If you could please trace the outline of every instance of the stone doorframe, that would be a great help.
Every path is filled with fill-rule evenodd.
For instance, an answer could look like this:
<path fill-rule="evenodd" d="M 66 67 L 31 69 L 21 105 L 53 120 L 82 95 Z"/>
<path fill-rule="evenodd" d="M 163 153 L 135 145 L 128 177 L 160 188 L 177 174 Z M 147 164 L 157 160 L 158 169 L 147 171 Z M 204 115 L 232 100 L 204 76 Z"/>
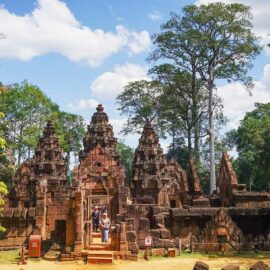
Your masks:
<path fill-rule="evenodd" d="M 109 215 L 111 212 L 111 208 L 110 210 L 111 204 L 110 205 L 111 196 L 109 195 L 88 195 L 86 199 L 86 208 L 84 212 L 85 214 L 84 222 L 85 236 L 84 244 L 86 248 L 91 245 L 92 241 L 93 243 L 92 232 L 93 228 L 92 219 L 92 208 L 94 204 L 93 202 L 96 201 L 102 201 L 107 203 Z"/>

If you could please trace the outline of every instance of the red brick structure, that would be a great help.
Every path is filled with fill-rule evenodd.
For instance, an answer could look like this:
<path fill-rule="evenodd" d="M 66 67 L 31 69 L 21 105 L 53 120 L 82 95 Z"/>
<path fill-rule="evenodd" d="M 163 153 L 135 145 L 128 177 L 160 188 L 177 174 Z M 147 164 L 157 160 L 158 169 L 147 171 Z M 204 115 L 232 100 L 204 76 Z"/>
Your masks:
<path fill-rule="evenodd" d="M 227 154 L 223 153 L 216 191 L 211 197 L 204 195 L 194 162 L 190 159 L 187 172 L 175 160 L 167 160 L 160 145 L 158 136 L 149 122 L 145 124 L 133 161 L 133 172 L 129 187 L 124 186 L 125 180 L 124 170 L 117 152 L 117 140 L 114 136 L 112 127 L 102 105 L 98 105 L 97 110 L 93 115 L 83 142 L 83 149 L 80 154 L 80 164 L 74 171 L 74 177 L 70 184 L 67 179 L 67 166 L 52 123 L 48 122 L 40 139 L 32 159 L 21 164 L 13 179 L 14 187 L 9 193 L 7 205 L 1 222 L 8 230 L 0 236 L 0 249 L 15 248 L 26 242 L 31 234 L 41 235 L 43 241 L 59 244 L 65 251 L 62 255 L 63 260 L 80 257 L 88 249 L 93 249 L 92 240 L 92 226 L 91 213 L 94 205 L 106 205 L 112 223 L 111 244 L 108 248 L 119 251 L 120 258 L 128 258 L 127 252 L 138 253 L 139 248 L 145 248 L 145 237 L 151 235 L 153 239 L 153 247 L 166 249 L 178 247 L 180 238 L 183 248 L 187 247 L 193 250 L 218 251 L 220 239 L 227 240 L 230 248 L 237 246 L 242 250 L 249 250 L 257 243 L 256 249 L 270 249 L 270 244 L 258 245 L 270 239 L 270 193 L 247 192 L 245 185 L 239 184 Z"/>

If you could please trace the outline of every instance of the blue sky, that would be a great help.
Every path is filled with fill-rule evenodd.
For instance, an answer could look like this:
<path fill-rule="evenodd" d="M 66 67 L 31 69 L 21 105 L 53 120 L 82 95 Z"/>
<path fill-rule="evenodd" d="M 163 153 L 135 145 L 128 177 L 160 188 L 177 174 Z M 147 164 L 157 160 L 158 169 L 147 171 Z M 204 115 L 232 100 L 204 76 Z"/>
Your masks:
<path fill-rule="evenodd" d="M 22 1 L 14 0 L 0 0 L 0 33 L 6 33 L 7 39 L 0 42 L 0 80 L 5 84 L 26 80 L 37 85 L 54 101 L 59 104 L 62 110 L 80 114 L 89 122 L 91 116 L 95 110 L 97 103 L 103 103 L 113 125 L 117 136 L 125 119 L 117 113 L 114 97 L 121 92 L 124 85 L 130 81 L 147 78 L 147 64 L 145 60 L 152 47 L 150 36 L 159 31 L 160 24 L 168 19 L 170 11 L 180 12 L 182 7 L 188 4 L 214 2 L 210 0 L 189 1 L 185 0 L 143 0 L 131 1 L 117 0 L 111 1 L 89 0 L 69 0 L 65 1 L 55 0 L 26 0 Z M 229 128 L 235 128 L 243 117 L 245 112 L 252 109 L 254 102 L 270 102 L 270 91 L 268 87 L 270 82 L 270 52 L 266 50 L 255 62 L 254 68 L 251 72 L 256 82 L 253 97 L 250 97 L 242 86 L 238 84 L 224 85 L 219 86 L 218 92 L 224 100 L 224 110 L 229 120 Z M 254 16 L 254 32 L 262 37 L 262 45 L 269 41 L 268 29 L 269 23 L 270 2 L 266 0 L 238 0 L 242 3 L 253 6 Z M 127 143 L 133 147 L 137 146 L 137 137 L 132 135 L 125 138 Z M 161 142 L 165 148 L 169 144 L 169 140 Z M 221 0 L 227 3 L 234 0 Z"/>

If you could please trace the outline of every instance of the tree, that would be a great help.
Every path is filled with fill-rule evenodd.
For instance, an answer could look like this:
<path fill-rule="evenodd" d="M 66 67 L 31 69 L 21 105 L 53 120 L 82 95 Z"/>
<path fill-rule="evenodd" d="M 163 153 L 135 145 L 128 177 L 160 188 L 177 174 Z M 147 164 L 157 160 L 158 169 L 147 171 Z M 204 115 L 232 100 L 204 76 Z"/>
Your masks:
<path fill-rule="evenodd" d="M 260 191 L 265 191 L 269 190 L 270 180 L 270 108 L 270 103 L 262 104 L 257 102 L 253 111 L 247 112 L 238 129 L 230 132 L 227 135 L 230 141 L 236 145 L 239 155 L 234 163 L 239 180 L 242 183 L 246 183 L 250 190 L 252 189 Z"/>
<path fill-rule="evenodd" d="M 241 4 L 232 4 L 226 5 L 222 3 L 213 3 L 213 4 L 197 6 L 193 5 L 184 7 L 182 16 L 172 12 L 171 18 L 168 22 L 161 26 L 162 33 L 154 35 L 153 39 L 154 43 L 157 47 L 149 57 L 150 60 L 154 60 L 165 59 L 177 66 L 179 69 L 189 71 L 199 77 L 205 85 L 208 91 L 208 117 L 210 164 L 210 194 L 214 191 L 216 187 L 215 175 L 214 142 L 215 140 L 213 118 L 213 97 L 217 79 L 226 79 L 229 81 L 240 81 L 249 89 L 253 87 L 252 78 L 247 76 L 248 71 L 251 67 L 251 61 L 260 53 L 261 48 L 258 44 L 258 39 L 252 32 L 251 15 L 250 8 Z"/>
<path fill-rule="evenodd" d="M 0 181 L 0 217 L 1 217 L 3 209 L 4 201 L 4 197 L 7 193 L 7 187 L 4 182 Z M 0 137 L 0 159 L 4 154 L 4 153 L 6 146 L 6 142 L 4 138 Z M 3 94 L 4 90 L 0 84 L 0 98 L 2 94 Z M 0 233 L 6 230 L 2 227 L 0 222 Z M 0 119 L 4 117 L 4 115 L 0 110 Z"/>
<path fill-rule="evenodd" d="M 167 124 L 165 131 L 173 137 L 172 144 L 172 149 L 176 138 L 187 142 L 189 158 L 194 158 L 198 166 L 200 163 L 200 149 L 202 141 L 207 135 L 208 94 L 207 90 L 201 80 L 194 78 L 192 73 L 180 70 L 170 64 L 162 64 L 151 69 L 150 73 L 155 75 L 155 79 L 162 87 L 162 93 L 160 98 L 161 108 L 160 118 Z M 219 129 L 225 122 L 225 118 L 222 112 L 223 108 L 221 100 L 216 94 L 214 100 L 215 120 Z"/>
<path fill-rule="evenodd" d="M 5 137 L 9 146 L 9 149 L 12 154 L 11 158 L 14 164 L 14 159 L 17 158 L 17 164 L 20 164 L 22 160 L 30 158 L 37 145 L 38 140 L 41 135 L 45 125 L 49 119 L 53 120 L 56 127 L 56 132 L 60 142 L 60 144 L 67 156 L 68 164 L 70 161 L 70 156 L 71 152 L 76 158 L 80 149 L 83 136 L 84 136 L 84 122 L 82 117 L 78 115 L 60 111 L 58 105 L 54 103 L 37 87 L 25 81 L 20 84 L 14 84 L 8 87 L 0 101 L 0 109 L 4 112 L 5 116 L 0 123 L 0 131 Z"/>
<path fill-rule="evenodd" d="M 58 110 L 58 106 L 51 101 L 37 86 L 32 85 L 25 81 L 20 84 L 14 84 L 8 87 L 0 101 L 0 109 L 5 115 L 0 125 L 0 129 L 3 133 L 9 146 L 10 151 L 13 152 L 13 159 L 17 158 L 17 163 L 20 164 L 22 159 L 30 158 L 31 154 L 36 146 L 38 138 L 41 134 L 43 128 L 50 115 L 54 112 Z"/>
<path fill-rule="evenodd" d="M 140 81 L 131 82 L 125 86 L 124 90 L 116 99 L 119 106 L 118 110 L 120 110 L 122 115 L 124 114 L 128 116 L 127 124 L 124 125 L 123 132 L 125 134 L 137 132 L 140 132 L 146 121 L 148 121 L 160 128 L 160 132 L 162 125 L 157 123 L 159 120 L 159 115 L 161 110 L 160 97 L 161 92 L 160 85 L 155 81 L 150 81 L 142 80 Z"/>
<path fill-rule="evenodd" d="M 52 117 L 54 120 L 58 137 L 59 137 L 61 146 L 66 154 L 66 159 L 69 167 L 71 158 L 71 154 L 73 154 L 74 159 L 77 160 L 78 155 L 81 148 L 83 139 L 85 134 L 85 126 L 83 117 L 75 114 L 60 111 L 55 113 Z"/>
<path fill-rule="evenodd" d="M 129 186 L 130 180 L 132 176 L 132 164 L 134 157 L 134 150 L 130 147 L 125 144 L 124 141 L 120 141 L 117 145 L 117 150 L 120 156 L 120 160 L 122 165 L 124 166 L 125 172 L 125 185 L 128 186 Z"/>

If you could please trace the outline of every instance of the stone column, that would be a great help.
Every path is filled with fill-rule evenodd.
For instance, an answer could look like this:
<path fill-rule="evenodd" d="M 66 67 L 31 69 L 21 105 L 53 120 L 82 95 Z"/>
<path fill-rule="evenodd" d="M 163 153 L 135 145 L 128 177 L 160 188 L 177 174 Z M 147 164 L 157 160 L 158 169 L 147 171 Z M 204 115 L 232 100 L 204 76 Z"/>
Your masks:
<path fill-rule="evenodd" d="M 84 233 L 83 222 L 83 205 L 82 200 L 83 202 L 83 196 L 81 191 L 77 191 L 75 194 L 75 204 L 76 222 L 75 226 L 76 228 L 76 235 L 75 240 L 74 251 L 81 251 L 84 245 L 83 240 Z"/>

